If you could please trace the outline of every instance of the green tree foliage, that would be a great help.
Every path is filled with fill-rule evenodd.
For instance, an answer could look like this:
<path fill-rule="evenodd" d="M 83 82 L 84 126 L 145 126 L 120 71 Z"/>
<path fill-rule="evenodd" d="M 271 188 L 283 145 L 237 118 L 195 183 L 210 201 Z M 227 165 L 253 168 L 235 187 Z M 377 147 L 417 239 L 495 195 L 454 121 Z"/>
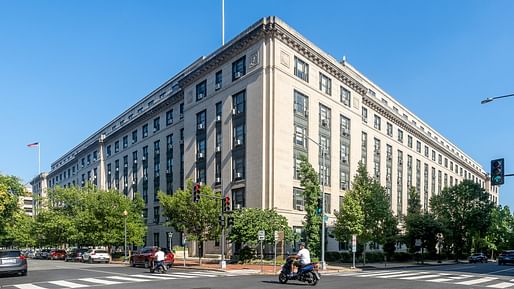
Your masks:
<path fill-rule="evenodd" d="M 346 242 L 352 238 L 350 237 L 354 234 L 358 236 L 362 235 L 364 228 L 364 213 L 359 200 L 357 194 L 351 190 L 346 193 L 343 200 L 343 203 L 340 208 L 340 211 L 335 211 L 336 220 L 333 232 L 336 238 L 340 242 Z"/>
<path fill-rule="evenodd" d="M 488 193 L 484 191 L 479 184 L 469 180 L 465 180 L 455 186 L 446 188 L 438 195 L 432 197 L 430 205 L 436 217 L 447 229 L 447 234 L 445 238 L 446 243 L 452 244 L 453 250 L 456 258 L 462 257 L 464 252 L 470 252 L 474 238 L 481 238 L 485 236 L 491 224 L 491 213 L 494 206 L 490 200 Z"/>
<path fill-rule="evenodd" d="M 158 194 L 161 205 L 164 211 L 163 215 L 169 218 L 167 224 L 177 230 L 185 233 L 188 240 L 194 240 L 198 241 L 198 246 L 202 246 L 203 241 L 212 240 L 219 238 L 221 230 L 219 223 L 219 217 L 221 210 L 222 201 L 219 199 L 221 195 L 212 191 L 209 186 L 201 186 L 200 191 L 201 196 L 199 202 L 193 202 L 192 195 L 193 183 L 188 179 L 185 190 L 176 190 L 173 195 L 167 195 L 161 192 Z"/>
<path fill-rule="evenodd" d="M 286 241 L 293 241 L 293 233 L 288 224 L 287 218 L 278 214 L 275 210 L 252 208 L 245 208 L 243 209 L 233 211 L 232 216 L 234 218 L 234 222 L 229 234 L 229 238 L 232 242 L 236 242 L 244 244 L 250 244 L 254 245 L 258 243 L 257 236 L 259 230 L 264 230 L 266 238 L 264 242 L 269 243 L 274 243 L 274 231 L 283 231 Z"/>
<path fill-rule="evenodd" d="M 19 227 L 21 230 L 24 226 L 21 224 L 16 226 L 16 221 L 22 221 L 23 215 L 22 217 L 23 211 L 18 206 L 18 197 L 26 195 L 25 190 L 19 178 L 12 176 L 0 175 L 0 244 L 7 245 L 13 245 L 18 244 L 18 242 L 24 243 L 23 238 L 19 239 L 22 235 L 18 235 L 14 229 Z"/>
<path fill-rule="evenodd" d="M 514 218 L 508 206 L 501 207 L 501 205 L 494 208 L 491 212 L 491 224 L 487 231 L 486 237 L 484 239 L 484 248 L 476 248 L 475 252 L 476 251 L 481 251 L 481 249 L 488 250 L 491 252 L 491 258 L 494 258 L 496 252 L 512 248 L 514 244 Z"/>
<path fill-rule="evenodd" d="M 408 205 L 408 213 L 405 219 L 405 228 L 404 241 L 407 245 L 411 253 L 416 252 L 415 242 L 416 238 L 422 241 L 422 247 L 427 249 L 432 253 L 436 252 L 435 246 L 437 242 L 436 236 L 438 232 L 447 235 L 441 223 L 437 221 L 432 213 L 422 211 L 421 206 L 420 197 L 413 186 L 409 192 Z"/>
<path fill-rule="evenodd" d="M 304 206 L 306 214 L 303 221 L 304 229 L 304 236 L 306 245 L 315 256 L 320 256 L 321 248 L 320 238 L 321 236 L 321 226 L 322 216 L 317 214 L 318 201 L 321 197 L 321 193 L 319 180 L 319 176 L 309 162 L 306 156 L 302 155 L 301 157 L 300 170 L 300 183 L 303 188 Z"/>
<path fill-rule="evenodd" d="M 143 239 L 146 234 L 146 228 L 141 213 L 144 206 L 142 199 L 136 194 L 135 198 L 131 200 L 116 190 L 104 191 L 92 186 L 87 186 L 83 188 L 74 187 L 66 188 L 57 187 L 49 192 L 48 201 L 49 207 L 38 214 L 36 221 L 36 231 L 40 245 L 55 246 L 66 244 L 85 246 L 111 246 L 124 244 L 124 226 L 125 218 L 122 212 L 127 211 L 127 243 L 135 245 L 143 245 Z"/>
<path fill-rule="evenodd" d="M 23 210 L 19 209 L 12 215 L 12 222 L 7 223 L 5 231 L 6 234 L 2 236 L 2 240 L 0 242 L 7 246 L 12 246 L 20 248 L 27 247 L 33 247 L 36 245 L 34 233 L 34 221 L 32 217 L 27 215 Z"/>

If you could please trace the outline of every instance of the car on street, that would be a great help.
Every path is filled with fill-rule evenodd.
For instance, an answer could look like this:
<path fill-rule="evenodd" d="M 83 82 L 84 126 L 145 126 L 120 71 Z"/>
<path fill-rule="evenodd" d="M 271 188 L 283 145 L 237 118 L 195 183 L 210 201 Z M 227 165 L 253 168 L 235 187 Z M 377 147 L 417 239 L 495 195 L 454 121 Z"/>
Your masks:
<path fill-rule="evenodd" d="M 481 253 L 477 253 L 470 255 L 468 258 L 469 263 L 487 263 L 487 256 L 485 254 Z"/>
<path fill-rule="evenodd" d="M 499 256 L 498 257 L 498 265 L 504 265 L 508 263 L 514 263 L 514 250 L 507 250 L 502 252 L 501 252 Z"/>
<path fill-rule="evenodd" d="M 64 259 L 66 263 L 67 262 L 71 261 L 74 262 L 82 262 L 83 260 L 83 254 L 89 250 L 88 248 L 73 248 L 67 253 Z"/>
<path fill-rule="evenodd" d="M 50 257 L 51 250 L 49 249 L 43 249 L 40 251 L 39 258 L 40 259 L 49 259 Z"/>
<path fill-rule="evenodd" d="M 50 252 L 50 259 L 53 260 L 64 260 L 64 259 L 66 255 L 66 251 L 61 249 L 55 249 Z"/>
<path fill-rule="evenodd" d="M 0 250 L 0 275 L 5 274 L 19 274 L 26 277 L 28 271 L 28 267 L 26 257 L 22 255 L 20 250 Z"/>
<path fill-rule="evenodd" d="M 138 265 L 142 265 L 146 268 L 149 268 L 154 256 L 157 251 L 157 247 L 154 246 L 150 247 L 143 247 L 140 251 L 135 253 L 130 256 L 130 264 L 133 268 Z M 172 266 L 175 260 L 174 254 L 169 249 L 163 248 L 165 254 L 165 258 L 164 263 L 168 268 Z"/>
<path fill-rule="evenodd" d="M 110 263 L 111 261 L 111 257 L 107 250 L 97 249 L 89 249 L 88 251 L 82 254 L 82 261 L 85 262 L 90 263 L 101 262 Z"/>

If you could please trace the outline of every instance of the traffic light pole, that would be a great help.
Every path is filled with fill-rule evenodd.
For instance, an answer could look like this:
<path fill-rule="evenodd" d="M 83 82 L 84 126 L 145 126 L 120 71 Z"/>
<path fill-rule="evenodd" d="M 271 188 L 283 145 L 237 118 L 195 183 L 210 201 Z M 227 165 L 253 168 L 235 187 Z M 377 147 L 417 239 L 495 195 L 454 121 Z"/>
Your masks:
<path fill-rule="evenodd" d="M 323 170 L 324 170 L 322 179 L 321 180 L 321 184 L 322 188 L 321 192 L 322 196 L 322 210 L 321 214 L 322 220 L 321 244 L 321 268 L 322 270 L 326 270 L 325 258 L 324 259 L 325 251 L 325 221 L 324 217 L 325 207 L 325 200 L 324 185 L 326 174 L 326 153 L 325 148 L 320 145 L 320 148 L 322 152 L 323 164 Z"/>

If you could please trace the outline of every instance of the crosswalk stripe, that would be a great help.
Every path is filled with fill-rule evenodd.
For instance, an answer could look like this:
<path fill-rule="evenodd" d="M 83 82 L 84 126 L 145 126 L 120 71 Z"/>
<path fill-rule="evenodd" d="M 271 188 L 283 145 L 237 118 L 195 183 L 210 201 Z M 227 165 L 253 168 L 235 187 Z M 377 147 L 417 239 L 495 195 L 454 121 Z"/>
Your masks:
<path fill-rule="evenodd" d="M 455 284 L 462 285 L 473 285 L 488 282 L 496 279 L 498 278 L 488 277 L 484 277 L 482 278 L 476 279 L 460 282 L 459 282 Z"/>
<path fill-rule="evenodd" d="M 193 272 L 183 273 L 175 272 L 171 274 L 173 274 L 186 275 L 198 277 L 204 276 L 207 277 L 216 277 L 219 275 L 210 274 L 206 274 L 199 272 Z"/>
<path fill-rule="evenodd" d="M 438 277 L 441 275 L 435 274 L 431 274 L 427 275 L 422 275 L 418 276 L 404 277 L 399 279 L 408 280 L 413 280 L 424 279 L 429 278 Z"/>
<path fill-rule="evenodd" d="M 454 276 L 448 277 L 454 280 L 464 279 L 466 278 L 470 278 L 474 276 L 471 275 L 461 275 L 457 276 Z"/>
<path fill-rule="evenodd" d="M 424 281 L 431 282 L 443 282 L 452 281 L 452 279 L 448 278 L 438 278 L 436 279 L 432 279 L 426 280 Z"/>
<path fill-rule="evenodd" d="M 485 287 L 496 288 L 506 288 L 514 286 L 514 283 L 506 282 L 500 282 L 500 283 L 489 285 Z"/>
<path fill-rule="evenodd" d="M 46 289 L 44 288 L 33 284 L 28 283 L 24 284 L 18 284 L 13 286 L 16 287 L 20 289 Z"/>
<path fill-rule="evenodd" d="M 134 278 L 122 276 L 109 276 L 105 278 L 119 280 L 124 281 L 137 282 L 141 282 L 148 281 L 150 280 L 138 278 Z"/>
<path fill-rule="evenodd" d="M 201 276 L 196 275 L 191 275 L 186 273 L 182 273 L 174 272 L 169 275 L 181 278 L 197 278 Z"/>
<path fill-rule="evenodd" d="M 121 284 L 122 282 L 106 280 L 104 280 L 96 278 L 82 278 L 77 280 L 85 281 L 87 282 L 100 284 L 107 285 Z"/>
<path fill-rule="evenodd" d="M 76 283 L 71 282 L 62 280 L 57 280 L 59 281 L 49 281 L 48 283 L 54 284 L 60 286 L 67 288 L 78 288 L 89 287 L 89 285 L 82 284 Z"/>
<path fill-rule="evenodd" d="M 386 275 L 391 275 L 403 273 L 407 273 L 409 271 L 398 271 L 396 272 L 391 272 L 381 273 L 377 273 L 365 274 L 357 275 L 357 277 L 374 277 Z"/>
<path fill-rule="evenodd" d="M 377 276 L 377 278 L 395 278 L 408 276 L 424 274 L 427 272 L 412 272 L 410 273 L 405 273 L 389 275 Z"/>
<path fill-rule="evenodd" d="M 159 275 L 161 276 L 146 274 L 148 275 L 143 274 L 139 274 L 137 275 L 130 275 L 133 277 L 145 278 L 152 279 L 168 280 L 177 279 L 174 277 L 172 277 L 168 275 Z"/>

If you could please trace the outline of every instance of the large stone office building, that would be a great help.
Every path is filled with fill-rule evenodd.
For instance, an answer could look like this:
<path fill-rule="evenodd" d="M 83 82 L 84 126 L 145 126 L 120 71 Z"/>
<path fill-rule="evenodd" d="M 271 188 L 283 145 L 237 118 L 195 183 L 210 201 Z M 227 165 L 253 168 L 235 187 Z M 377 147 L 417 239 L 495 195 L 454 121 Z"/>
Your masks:
<path fill-rule="evenodd" d="M 395 213 L 406 213 L 408 187 L 414 186 L 420 192 L 422 205 L 426 209 L 430 197 L 439 193 L 444 187 L 454 185 L 465 179 L 476 181 L 489 192 L 492 200 L 498 203 L 498 189 L 490 185 L 489 177 L 479 164 L 346 62 L 340 62 L 322 51 L 275 16 L 258 21 L 231 41 L 208 56 L 199 59 L 146 96 L 53 163 L 48 178 L 49 186 L 83 186 L 87 181 L 104 189 L 116 189 L 131 198 L 135 192 L 141 193 L 146 205 L 143 213 L 149 227 L 147 245 L 165 245 L 167 232 L 156 192 L 160 190 L 170 194 L 183 186 L 188 178 L 208 185 L 230 197 L 234 208 L 244 207 L 273 208 L 286 217 L 295 230 L 301 230 L 303 215 L 303 201 L 297 171 L 300 155 L 305 154 L 321 175 L 324 184 L 326 212 L 331 216 L 328 223 L 329 230 L 334 220 L 333 210 L 337 209 L 355 174 L 359 160 L 366 164 L 370 174 L 379 180 L 391 196 L 391 207 Z M 329 237 L 327 251 L 338 250 L 338 243 Z M 173 243 L 178 244 L 180 236 L 175 233 Z"/>

